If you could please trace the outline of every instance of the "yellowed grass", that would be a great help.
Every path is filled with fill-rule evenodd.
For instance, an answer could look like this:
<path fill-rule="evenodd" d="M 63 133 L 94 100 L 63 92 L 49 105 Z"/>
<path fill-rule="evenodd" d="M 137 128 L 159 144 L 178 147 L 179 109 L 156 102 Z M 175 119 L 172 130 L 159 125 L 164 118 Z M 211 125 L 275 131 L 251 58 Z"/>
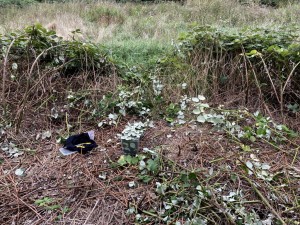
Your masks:
<path fill-rule="evenodd" d="M 261 7 L 255 4 L 249 5 L 239 5 L 236 0 L 221 1 L 223 0 L 189 0 L 186 5 L 182 6 L 178 4 L 170 2 L 158 4 L 135 4 L 131 3 L 119 4 L 107 1 L 100 1 L 88 4 L 83 2 L 59 3 L 49 4 L 45 3 L 32 5 L 24 8 L 12 8 L 0 9 L 0 33 L 8 32 L 17 29 L 21 29 L 26 26 L 36 23 L 40 23 L 46 26 L 55 26 L 57 33 L 67 39 L 71 31 L 77 29 L 82 30 L 83 38 L 87 38 L 98 42 L 116 40 L 137 39 L 152 39 L 163 42 L 168 41 L 177 37 L 179 32 L 186 30 L 191 23 L 196 22 L 200 24 L 223 26 L 253 26 L 262 25 L 269 26 L 280 25 L 299 21 L 300 17 L 300 3 L 283 8 L 278 9 Z M 88 20 L 86 15 L 92 10 L 100 7 L 104 7 L 119 11 L 124 17 L 124 21 L 118 22 L 118 20 L 111 19 L 109 23 L 102 18 L 96 22 L 92 22 Z"/>

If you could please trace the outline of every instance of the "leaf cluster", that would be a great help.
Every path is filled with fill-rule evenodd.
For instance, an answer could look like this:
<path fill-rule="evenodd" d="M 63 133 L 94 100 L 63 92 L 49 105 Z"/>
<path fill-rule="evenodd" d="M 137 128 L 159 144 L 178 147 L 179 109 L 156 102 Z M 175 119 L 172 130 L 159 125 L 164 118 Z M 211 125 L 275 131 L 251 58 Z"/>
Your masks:
<path fill-rule="evenodd" d="M 212 52 L 215 57 L 223 52 L 225 52 L 231 56 L 236 56 L 245 52 L 249 52 L 253 50 L 256 50 L 269 57 L 268 61 L 274 60 L 276 63 L 281 62 L 289 63 L 290 62 L 297 62 L 300 60 L 299 51 L 300 46 L 297 42 L 299 27 L 281 27 L 277 29 L 261 28 L 246 28 L 239 30 L 233 30 L 225 28 L 219 28 L 208 26 L 197 26 L 191 31 L 185 34 L 181 34 L 179 40 L 181 41 L 182 49 L 193 52 L 207 50 L 212 50 Z"/>
<path fill-rule="evenodd" d="M 209 86 L 219 87 L 221 92 L 226 92 L 226 88 L 233 90 L 240 88 L 247 91 L 253 90 L 253 96 L 257 96 L 257 89 L 259 89 L 260 96 L 276 105 L 276 102 L 281 105 L 300 102 L 298 95 L 300 88 L 300 69 L 299 64 L 300 60 L 299 27 L 293 26 L 274 28 L 255 28 L 231 29 L 219 27 L 203 26 L 196 26 L 189 32 L 181 35 L 179 39 L 181 41 L 179 45 L 178 56 L 183 58 L 193 66 L 196 71 L 207 71 L 206 77 Z M 206 58 L 210 60 L 205 62 Z"/>
<path fill-rule="evenodd" d="M 76 30 L 72 32 L 72 40 L 64 40 L 56 35 L 55 31 L 50 30 L 50 31 L 45 28 L 40 24 L 26 27 L 24 30 L 18 32 L 14 32 L 4 35 L 0 35 L 0 52 L 3 59 L 7 54 L 15 64 L 12 65 L 14 70 L 20 71 L 24 70 L 24 62 L 33 61 L 41 54 L 39 61 L 40 68 L 59 68 L 62 75 L 69 76 L 81 71 L 90 71 L 97 72 L 97 74 L 104 75 L 108 74 L 111 70 L 113 66 L 108 57 L 102 51 L 100 47 L 92 43 L 76 40 L 75 35 L 80 34 L 80 30 Z"/>

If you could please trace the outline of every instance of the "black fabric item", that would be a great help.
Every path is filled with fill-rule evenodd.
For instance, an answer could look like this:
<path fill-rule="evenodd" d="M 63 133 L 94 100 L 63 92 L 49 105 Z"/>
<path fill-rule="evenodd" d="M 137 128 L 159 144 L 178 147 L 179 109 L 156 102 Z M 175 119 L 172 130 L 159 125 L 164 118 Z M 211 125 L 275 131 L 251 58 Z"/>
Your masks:
<path fill-rule="evenodd" d="M 85 154 L 90 151 L 97 146 L 96 142 L 89 137 L 88 133 L 82 133 L 82 134 L 70 136 L 71 137 L 67 138 L 64 148 L 71 151 L 76 151 L 82 154 Z"/>

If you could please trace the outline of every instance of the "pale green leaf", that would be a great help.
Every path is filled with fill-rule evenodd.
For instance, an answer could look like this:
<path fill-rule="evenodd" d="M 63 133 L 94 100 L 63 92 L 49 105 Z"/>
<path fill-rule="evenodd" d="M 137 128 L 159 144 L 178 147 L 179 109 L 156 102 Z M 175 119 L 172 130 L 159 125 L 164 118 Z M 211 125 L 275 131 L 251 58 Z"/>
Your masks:
<path fill-rule="evenodd" d="M 203 115 L 201 115 L 197 117 L 197 121 L 200 123 L 204 123 L 206 121 L 206 117 Z"/>

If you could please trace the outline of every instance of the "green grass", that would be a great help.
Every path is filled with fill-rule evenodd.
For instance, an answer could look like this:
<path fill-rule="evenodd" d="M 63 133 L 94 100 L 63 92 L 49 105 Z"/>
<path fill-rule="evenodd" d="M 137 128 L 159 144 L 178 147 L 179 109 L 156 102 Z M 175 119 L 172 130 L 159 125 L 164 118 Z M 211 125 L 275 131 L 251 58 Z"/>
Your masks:
<path fill-rule="evenodd" d="M 129 40 L 117 42 L 111 42 L 106 44 L 105 47 L 114 59 L 118 62 L 124 63 L 128 67 L 139 66 L 143 66 L 150 67 L 153 65 L 162 57 L 167 53 L 172 51 L 171 45 L 164 45 L 159 42 L 156 42 L 152 40 L 146 40 L 138 39 L 136 40 Z"/>
<path fill-rule="evenodd" d="M 149 68 L 161 57 L 166 53 L 171 52 L 173 47 L 171 42 L 176 43 L 180 33 L 185 32 L 195 25 L 211 25 L 215 27 L 234 28 L 239 29 L 245 27 L 272 27 L 285 26 L 297 23 L 300 19 L 300 4 L 287 4 L 286 6 L 277 8 L 267 7 L 262 7 L 255 3 L 243 4 L 239 4 L 239 0 L 230 0 L 226 1 L 220 0 L 188 0 L 187 4 L 183 5 L 172 2 L 167 2 L 156 4 L 117 3 L 114 1 L 88 1 L 79 0 L 75 1 L 30 4 L 22 8 L 13 6 L 4 8 L 0 8 L 0 33 L 7 33 L 38 22 L 49 28 L 55 29 L 58 35 L 67 38 L 71 38 L 71 31 L 80 29 L 82 34 L 76 37 L 104 45 L 114 59 L 125 64 L 129 67 L 143 65 L 142 68 Z M 180 77 L 172 80 L 183 80 Z M 189 71 L 184 71 L 186 77 Z M 181 70 L 179 76 L 183 75 Z"/>
<path fill-rule="evenodd" d="M 70 38 L 70 32 L 76 29 L 80 29 L 82 34 L 79 38 L 110 46 L 116 52 L 117 58 L 121 58 L 131 65 L 135 60 L 139 63 L 144 61 L 147 63 L 150 56 L 155 59 L 166 49 L 170 49 L 172 40 L 176 41 L 179 34 L 190 29 L 193 24 L 206 25 L 212 25 L 222 27 L 241 27 L 248 26 L 252 27 L 261 26 L 276 26 L 295 23 L 300 20 L 300 4 L 289 5 L 280 8 L 262 7 L 256 4 L 244 5 L 240 4 L 235 0 L 224 1 L 220 0 L 204 0 L 200 1 L 196 0 L 190 0 L 184 5 L 172 2 L 167 2 L 155 4 L 116 3 L 113 1 L 67 1 L 64 3 L 57 2 L 51 3 L 39 3 L 28 5 L 22 8 L 14 6 L 4 8 L 0 8 L 0 33 L 5 33 L 20 29 L 38 22 L 49 28 L 55 29 L 58 35 L 66 38 Z"/>
<path fill-rule="evenodd" d="M 25 8 L 11 7 L 0 10 L 0 31 L 1 33 L 23 28 L 24 26 L 39 22 L 46 26 L 51 23 L 55 23 L 59 34 L 67 37 L 69 31 L 78 28 L 82 30 L 83 38 L 87 38 L 97 42 L 105 42 L 112 39 L 116 40 L 133 39 L 140 38 L 147 39 L 151 39 L 166 43 L 170 43 L 171 39 L 175 39 L 181 31 L 187 30 L 190 24 L 196 22 L 201 25 L 233 26 L 237 27 L 262 25 L 269 26 L 280 25 L 288 23 L 297 23 L 300 18 L 299 10 L 300 4 L 289 5 L 281 8 L 261 7 L 256 4 L 248 5 L 242 5 L 233 0 L 226 1 L 218 0 L 211 1 L 207 0 L 200 1 L 192 0 L 183 6 L 176 3 L 169 2 L 157 4 L 151 4 L 115 3 L 112 1 L 97 1 L 94 3 L 87 3 L 84 1 L 79 1 L 63 3 L 44 3 L 29 5 Z"/>
<path fill-rule="evenodd" d="M 121 46 L 116 51 L 126 50 L 129 54 L 125 57 L 133 61 L 134 54 L 137 61 L 144 59 L 141 55 L 150 50 L 151 52 L 157 49 L 158 56 L 161 51 L 160 45 L 170 49 L 172 40 L 176 40 L 180 33 L 189 29 L 191 25 L 196 23 L 200 25 L 211 25 L 223 27 L 264 26 L 276 26 L 295 23 L 300 20 L 300 4 L 289 5 L 281 8 L 261 7 L 256 4 L 244 5 L 238 4 L 236 0 L 223 1 L 221 0 L 205 0 L 201 1 L 195 0 L 190 0 L 183 6 L 173 2 L 168 2 L 157 4 L 116 3 L 112 1 L 68 1 L 64 3 L 57 2 L 51 3 L 40 3 L 29 5 L 21 8 L 13 6 L 4 8 L 0 8 L 0 33 L 5 33 L 13 31 L 38 22 L 45 26 L 56 30 L 57 34 L 66 38 L 70 38 L 70 32 L 76 29 L 80 29 L 82 33 L 80 38 L 111 46 Z M 143 52 L 131 54 L 133 50 Z M 119 57 L 124 58 L 121 53 Z"/>

